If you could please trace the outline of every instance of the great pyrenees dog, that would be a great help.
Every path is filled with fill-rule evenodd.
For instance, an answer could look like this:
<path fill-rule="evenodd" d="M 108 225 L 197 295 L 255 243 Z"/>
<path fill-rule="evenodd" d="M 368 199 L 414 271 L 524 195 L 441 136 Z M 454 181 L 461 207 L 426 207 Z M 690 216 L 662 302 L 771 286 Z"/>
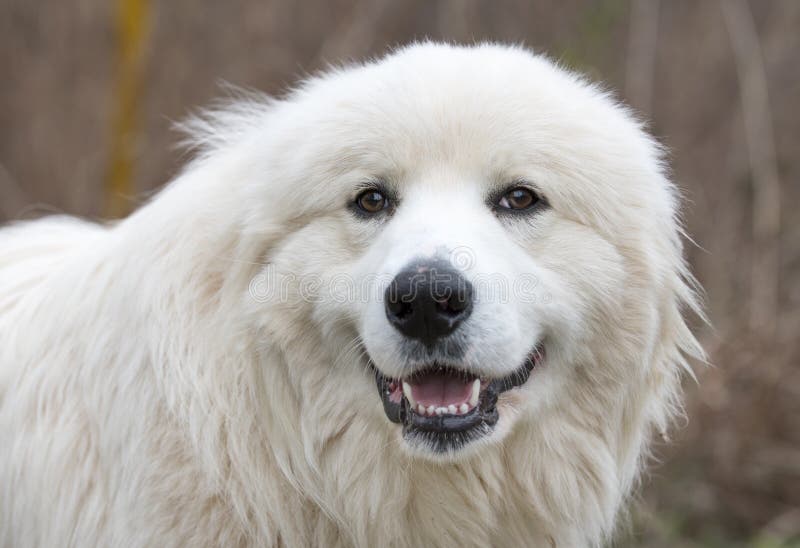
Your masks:
<path fill-rule="evenodd" d="M 13 224 L 0 231 L 0 545 L 4 547 L 418 546 L 581 547 L 607 543 L 643 468 L 652 436 L 663 435 L 680 406 L 680 380 L 690 358 L 703 355 L 683 316 L 699 306 L 683 256 L 677 191 L 668 178 L 661 149 L 624 106 L 587 81 L 522 48 L 487 44 L 467 47 L 422 42 L 399 50 L 375 62 L 327 70 L 277 100 L 247 93 L 186 123 L 197 155 L 165 189 L 124 221 L 102 225 L 61 217 Z"/>

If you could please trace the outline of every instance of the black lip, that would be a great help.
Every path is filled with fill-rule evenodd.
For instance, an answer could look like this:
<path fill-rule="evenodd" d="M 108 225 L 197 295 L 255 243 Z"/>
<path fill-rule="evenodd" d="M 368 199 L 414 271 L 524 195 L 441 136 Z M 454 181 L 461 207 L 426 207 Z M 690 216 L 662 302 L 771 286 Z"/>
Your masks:
<path fill-rule="evenodd" d="M 523 384 L 528 380 L 531 372 L 544 354 L 540 346 L 533 351 L 522 365 L 513 373 L 505 377 L 492 380 L 481 392 L 478 405 L 468 413 L 463 415 L 422 416 L 408 409 L 408 403 L 404 395 L 399 403 L 392 402 L 389 397 L 391 393 L 390 385 L 400 381 L 385 376 L 373 365 L 377 386 L 387 418 L 391 421 L 403 425 L 403 434 L 406 439 L 420 442 L 436 452 L 444 452 L 457 450 L 467 443 L 491 433 L 499 418 L 496 404 L 501 393 Z M 451 369 L 434 364 L 429 369 Z"/>

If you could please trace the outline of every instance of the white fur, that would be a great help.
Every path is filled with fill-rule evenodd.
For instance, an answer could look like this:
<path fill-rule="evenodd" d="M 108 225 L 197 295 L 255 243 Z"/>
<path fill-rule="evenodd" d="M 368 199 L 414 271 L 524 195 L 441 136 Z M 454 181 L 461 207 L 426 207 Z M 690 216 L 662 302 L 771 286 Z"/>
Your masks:
<path fill-rule="evenodd" d="M 687 355 L 703 355 L 682 317 L 683 308 L 698 309 L 682 255 L 675 189 L 667 179 L 658 147 L 626 110 L 598 88 L 522 49 L 491 45 L 462 47 L 425 43 L 403 49 L 376 62 L 326 72 L 278 101 L 250 96 L 189 122 L 199 157 L 149 204 L 116 225 L 104 227 L 65 218 L 13 225 L 0 232 L 0 547 L 46 546 L 595 546 L 607 541 L 640 470 L 652 432 L 664 432 L 679 403 L 679 378 Z M 547 359 L 524 386 L 503 394 L 496 433 L 459 453 L 436 457 L 407 443 L 383 413 L 366 355 L 388 375 L 413 366 L 400 351 L 399 335 L 387 324 L 369 276 L 392 276 L 411 257 L 466 252 L 465 275 L 475 281 L 484 274 L 512 281 L 531 274 L 536 298 L 483 298 L 464 327 L 470 346 L 465 366 L 501 375 L 511 372 L 538 339 L 547 342 Z M 532 182 L 552 205 L 530 220 L 498 219 L 484 202 L 488 190 L 521 179 Z M 358 220 L 347 208 L 359 184 L 377 178 L 392 181 L 402 198 L 393 217 L 378 222 Z M 354 281 L 367 292 L 342 297 L 338 281 Z"/>

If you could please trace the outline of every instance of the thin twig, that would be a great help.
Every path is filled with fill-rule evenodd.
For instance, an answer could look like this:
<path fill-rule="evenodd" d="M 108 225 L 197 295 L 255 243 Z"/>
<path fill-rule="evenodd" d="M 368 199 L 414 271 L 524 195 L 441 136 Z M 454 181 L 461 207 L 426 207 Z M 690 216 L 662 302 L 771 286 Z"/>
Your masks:
<path fill-rule="evenodd" d="M 636 0 L 631 5 L 626 67 L 626 83 L 625 90 L 628 101 L 641 112 L 648 115 L 652 114 L 652 107 L 658 34 L 660 0 Z"/>
<path fill-rule="evenodd" d="M 348 57 L 368 51 L 375 41 L 375 33 L 379 22 L 390 4 L 390 0 L 363 0 L 355 4 L 350 14 L 346 18 L 344 23 L 323 42 L 318 51 L 317 61 L 323 63 Z"/>
<path fill-rule="evenodd" d="M 779 305 L 778 301 L 781 191 L 776 159 L 774 135 L 765 69 L 757 29 L 748 5 L 745 0 L 719 0 L 720 5 L 733 52 L 738 76 L 746 141 L 753 187 L 753 222 L 752 226 L 754 245 L 752 268 L 750 303 L 750 326 L 773 334 L 778 323 Z"/>
<path fill-rule="evenodd" d="M 21 188 L 5 167 L 4 165 L 0 164 L 0 214 L 7 219 L 14 219 L 19 213 L 29 202 Z"/>

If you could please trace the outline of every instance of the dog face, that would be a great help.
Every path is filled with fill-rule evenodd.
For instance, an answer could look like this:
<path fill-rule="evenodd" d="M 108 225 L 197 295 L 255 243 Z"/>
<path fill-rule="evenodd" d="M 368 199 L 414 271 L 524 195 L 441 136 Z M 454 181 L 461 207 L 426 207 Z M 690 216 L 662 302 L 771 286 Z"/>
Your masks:
<path fill-rule="evenodd" d="M 336 362 L 326 374 L 337 378 L 323 392 L 337 390 L 338 403 L 378 417 L 369 427 L 396 430 L 399 446 L 410 454 L 438 460 L 456 459 L 500 442 L 520 421 L 536 421 L 542 408 L 564 402 L 577 369 L 589 369 L 597 378 L 633 374 L 631 358 L 654 344 L 665 276 L 674 269 L 674 230 L 672 189 L 661 174 L 656 148 L 629 115 L 600 91 L 523 50 L 491 46 L 468 48 L 421 45 L 401 51 L 378 63 L 338 72 L 308 82 L 271 116 L 273 142 L 262 160 L 271 176 L 284 182 L 270 191 L 268 216 L 295 228 L 269 256 L 269 266 L 282 275 L 292 273 L 293 303 L 277 317 L 301 305 L 317 328 Z"/>

